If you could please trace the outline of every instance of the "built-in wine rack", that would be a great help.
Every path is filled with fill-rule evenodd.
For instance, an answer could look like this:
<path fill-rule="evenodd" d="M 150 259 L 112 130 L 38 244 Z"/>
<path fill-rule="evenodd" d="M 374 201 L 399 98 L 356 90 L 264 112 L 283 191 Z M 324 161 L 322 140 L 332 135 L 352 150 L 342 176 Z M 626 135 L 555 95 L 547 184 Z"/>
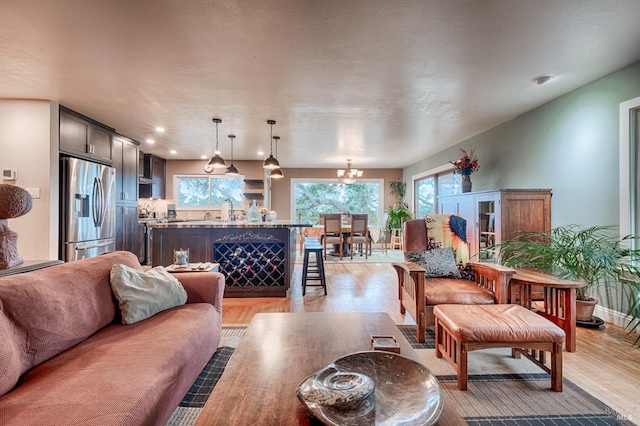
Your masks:
<path fill-rule="evenodd" d="M 247 243 L 228 242 L 214 244 L 214 256 L 215 262 L 219 263 L 221 272 L 226 276 L 226 286 L 249 286 L 262 287 L 285 286 L 285 263 L 286 255 L 284 243 Z"/>

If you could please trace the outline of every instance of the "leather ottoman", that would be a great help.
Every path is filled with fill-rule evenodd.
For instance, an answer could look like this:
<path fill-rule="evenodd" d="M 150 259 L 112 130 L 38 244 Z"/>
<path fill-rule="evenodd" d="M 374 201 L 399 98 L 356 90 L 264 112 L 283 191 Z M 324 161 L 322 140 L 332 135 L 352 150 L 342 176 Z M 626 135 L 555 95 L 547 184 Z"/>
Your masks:
<path fill-rule="evenodd" d="M 435 353 L 437 358 L 445 357 L 458 374 L 458 389 L 467 390 L 467 374 L 468 352 L 481 349 L 507 347 L 512 348 L 512 356 L 518 358 L 522 354 L 551 375 L 551 388 L 558 392 L 562 392 L 562 344 L 566 335 L 561 328 L 539 315 L 519 305 L 507 304 L 496 304 L 492 305 L 438 305 L 434 307 L 436 348 Z M 550 367 L 546 362 L 546 352 L 550 353 Z"/>

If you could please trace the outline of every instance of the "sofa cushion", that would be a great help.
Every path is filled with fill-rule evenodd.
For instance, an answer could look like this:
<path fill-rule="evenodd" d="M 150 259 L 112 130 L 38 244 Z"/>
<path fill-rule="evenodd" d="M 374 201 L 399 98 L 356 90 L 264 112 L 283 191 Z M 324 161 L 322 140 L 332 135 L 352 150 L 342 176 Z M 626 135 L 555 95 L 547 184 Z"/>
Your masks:
<path fill-rule="evenodd" d="M 463 279 L 443 278 L 433 278 L 425 281 L 425 293 L 427 305 L 451 304 L 468 304 L 472 305 L 481 304 L 490 304 L 494 303 L 494 297 L 492 293 L 479 286 L 474 283 Z"/>
<path fill-rule="evenodd" d="M 145 272 L 121 264 L 117 264 L 112 267 L 110 284 L 115 296 L 118 300 L 123 324 L 131 324 L 148 318 L 161 311 L 177 306 L 185 304 L 187 300 L 187 293 L 178 280 L 167 272 L 165 268 L 159 266 Z"/>
<path fill-rule="evenodd" d="M 140 266 L 136 256 L 128 252 L 115 252 L 93 258 L 71 262 L 27 273 L 0 278 L 0 308 L 8 323 L 7 341 L 1 344 L 13 345 L 19 358 L 20 374 L 77 344 L 112 322 L 116 319 L 117 307 L 109 283 L 110 270 L 114 263 L 122 263 L 135 268 Z M 15 385 L 14 379 L 4 378 L 0 387 L 0 395 Z M 14 357 L 15 352 L 7 353 L 0 353 L 4 362 L 4 356 Z"/>
<path fill-rule="evenodd" d="M 437 248 L 429 250 L 408 252 L 404 252 L 405 261 L 410 262 L 417 263 L 425 269 L 425 276 L 429 278 L 436 277 L 460 278 L 461 276 L 456 263 L 453 250 L 452 248 Z"/>
<path fill-rule="evenodd" d="M 113 324 L 66 351 L 26 373 L 18 387 L 0 399 L 0 425 L 45 425 L 54 424 L 77 425 L 163 425 L 186 393 L 215 351 L 220 341 L 221 327 L 221 314 L 210 304 L 186 304 L 161 312 L 146 320 L 131 325 Z"/>

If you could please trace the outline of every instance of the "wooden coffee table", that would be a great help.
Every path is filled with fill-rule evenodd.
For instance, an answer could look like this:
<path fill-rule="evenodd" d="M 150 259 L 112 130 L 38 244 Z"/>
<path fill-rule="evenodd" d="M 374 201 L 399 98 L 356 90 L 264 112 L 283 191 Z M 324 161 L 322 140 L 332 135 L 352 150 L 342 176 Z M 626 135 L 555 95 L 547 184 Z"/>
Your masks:
<path fill-rule="evenodd" d="M 296 396 L 296 388 L 303 379 L 342 356 L 355 352 L 370 350 L 370 335 L 393 335 L 401 348 L 401 355 L 420 362 L 416 353 L 387 313 L 265 313 L 255 315 L 244 336 L 228 363 L 222 376 L 209 398 L 195 425 L 298 425 L 319 424 Z M 466 423 L 445 398 L 444 410 L 439 420 L 438 425 L 461 425 Z"/>

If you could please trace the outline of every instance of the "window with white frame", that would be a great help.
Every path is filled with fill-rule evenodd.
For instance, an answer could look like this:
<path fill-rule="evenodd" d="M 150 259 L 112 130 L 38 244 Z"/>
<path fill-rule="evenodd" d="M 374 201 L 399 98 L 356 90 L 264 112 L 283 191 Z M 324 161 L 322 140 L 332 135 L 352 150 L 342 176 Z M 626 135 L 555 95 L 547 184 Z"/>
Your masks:
<path fill-rule="evenodd" d="M 321 214 L 332 213 L 365 213 L 369 215 L 369 225 L 376 225 L 381 221 L 384 209 L 383 204 L 383 195 L 384 179 L 364 179 L 357 183 L 347 185 L 343 184 L 337 184 L 335 179 L 292 179 L 291 184 L 292 204 L 292 217 L 302 220 L 317 222 Z"/>
<path fill-rule="evenodd" d="M 620 167 L 620 235 L 625 236 L 631 234 L 640 235 L 640 168 L 639 164 L 640 158 L 640 97 L 620 103 L 620 139 L 619 143 Z M 630 243 L 632 247 L 638 249 L 640 245 L 636 239 L 632 239 Z"/>
<path fill-rule="evenodd" d="M 434 214 L 438 213 L 437 200 L 439 196 L 460 194 L 461 190 L 460 175 L 454 174 L 449 165 L 444 167 L 432 170 L 413 177 L 414 187 L 414 212 L 416 218 L 422 218 L 429 214 Z"/>
<path fill-rule="evenodd" d="M 242 206 L 243 188 L 244 176 L 208 175 L 174 175 L 175 201 L 177 209 L 190 210 L 219 208 L 226 199 L 231 200 L 234 206 Z"/>

